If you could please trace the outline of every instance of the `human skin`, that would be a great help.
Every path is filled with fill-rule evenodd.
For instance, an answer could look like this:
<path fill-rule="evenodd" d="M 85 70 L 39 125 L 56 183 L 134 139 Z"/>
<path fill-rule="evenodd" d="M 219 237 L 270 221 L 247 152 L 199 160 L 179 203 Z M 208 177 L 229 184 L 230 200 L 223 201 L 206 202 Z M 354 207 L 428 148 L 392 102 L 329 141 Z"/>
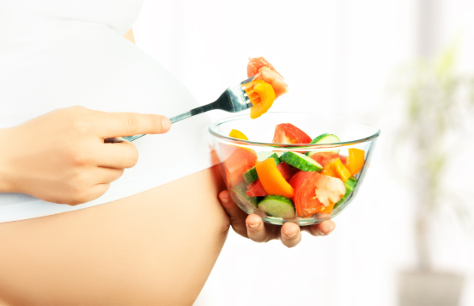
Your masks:
<path fill-rule="evenodd" d="M 0 300 L 9 305 L 191 305 L 197 297 L 210 273 L 226 239 L 230 222 L 217 197 L 218 192 L 225 187 L 218 168 L 214 167 L 142 193 L 110 203 L 76 211 L 34 219 L 0 224 Z"/>
<path fill-rule="evenodd" d="M 235 231 L 242 235 L 261 242 L 279 238 L 280 227 L 265 227 L 263 222 L 245 232 L 245 223 L 259 222 L 258 215 L 236 215 L 241 211 L 230 212 L 230 220 L 216 196 L 225 186 L 221 178 L 220 170 L 217 166 L 121 200 L 76 211 L 39 218 L 0 224 L 0 302 L 9 305 L 192 305 L 202 289 L 224 245 L 231 221 Z M 331 231 L 321 225 L 307 228 L 313 235 L 326 235 Z M 299 243 L 301 233 L 297 225 L 292 224 L 298 232 L 285 243 Z M 226 210 L 232 209 L 233 202 L 226 201 Z"/>
<path fill-rule="evenodd" d="M 280 239 L 288 247 L 296 246 L 301 241 L 301 229 L 295 224 L 288 223 L 281 227 L 265 225 L 257 215 L 247 216 L 230 200 L 226 191 L 219 194 L 220 203 L 216 195 L 225 188 L 218 168 L 214 167 L 142 193 L 117 201 L 72 212 L 39 218 L 0 224 L 0 305 L 192 305 L 205 283 L 223 246 L 230 224 L 238 234 L 258 242 Z M 83 156 L 61 159 L 65 163 L 56 165 L 62 169 L 76 169 L 68 179 L 63 176 L 66 171 L 41 172 L 52 168 L 36 168 L 36 177 L 31 177 L 33 166 L 44 164 L 44 160 L 20 163 L 27 171 L 19 171 L 8 166 L 11 162 L 0 162 L 0 173 L 17 173 L 13 178 L 0 180 L 0 192 L 24 192 L 52 202 L 79 205 L 103 194 L 111 182 L 119 178 L 125 168 L 133 167 L 138 156 L 132 143 L 112 144 L 122 158 L 113 165 L 100 165 L 100 157 Z M 7 143 L 12 153 L 12 141 L 20 135 L 36 138 L 33 131 L 41 135 L 61 135 L 61 133 L 45 133 L 36 127 L 47 126 L 30 124 L 11 133 L 14 129 L 0 131 L 0 142 Z M 93 136 L 85 129 L 83 135 L 92 136 L 85 139 L 82 148 L 101 148 L 104 144 L 97 141 L 106 136 L 126 136 L 123 132 Z M 304 229 L 315 235 L 327 235 L 333 228 L 332 221 Z M 168 131 L 152 124 L 128 131 L 129 135 L 145 133 L 159 133 Z M 83 113 L 90 119 L 92 115 L 107 115 L 76 107 L 72 114 Z M 140 116 L 138 122 L 159 121 L 165 118 L 155 115 Z M 124 114 L 117 114 L 116 122 L 130 122 Z M 56 120 L 48 120 L 60 124 L 54 127 L 63 132 L 65 128 Z M 71 137 L 77 149 L 79 139 L 76 135 Z M 64 150 L 67 158 L 78 151 Z M 91 186 L 102 185 L 90 194 Z M 47 147 L 54 148 L 58 154 L 58 146 L 49 146 L 42 142 Z M 89 126 L 90 131 L 98 131 L 97 127 Z M 57 184 L 65 187 L 58 193 Z M 44 151 L 46 157 L 54 152 Z M 31 184 L 24 184 L 25 179 L 29 179 Z M 46 173 L 51 180 L 44 180 Z M 83 149 L 83 153 L 95 151 Z M 116 115 L 105 116 L 110 119 Z M 16 153 L 11 156 L 22 156 Z"/>

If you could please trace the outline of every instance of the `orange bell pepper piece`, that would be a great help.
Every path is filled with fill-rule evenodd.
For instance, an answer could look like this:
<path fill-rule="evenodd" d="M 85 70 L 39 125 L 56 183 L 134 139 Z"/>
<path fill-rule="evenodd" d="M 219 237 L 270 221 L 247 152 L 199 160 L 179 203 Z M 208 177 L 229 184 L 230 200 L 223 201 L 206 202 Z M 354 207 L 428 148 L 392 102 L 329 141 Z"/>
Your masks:
<path fill-rule="evenodd" d="M 333 177 L 337 177 L 337 175 L 334 169 L 331 165 L 330 163 L 329 163 L 325 165 L 323 169 L 320 173 L 320 174 Z"/>
<path fill-rule="evenodd" d="M 355 148 L 350 148 L 349 150 L 348 148 L 349 154 L 347 158 L 346 165 L 345 164 L 346 167 L 351 173 L 353 175 L 357 174 L 362 168 L 364 164 L 365 160 L 365 154 L 364 150 L 359 149 Z"/>
<path fill-rule="evenodd" d="M 279 195 L 289 198 L 292 198 L 294 195 L 294 190 L 292 186 L 286 181 L 280 171 L 279 171 L 273 158 L 269 158 L 257 163 L 256 166 L 256 170 L 261 183 L 262 183 L 264 189 L 268 194 Z"/>
<path fill-rule="evenodd" d="M 269 84 L 260 79 L 259 80 L 255 80 L 241 86 L 246 92 L 249 97 L 250 101 L 253 105 L 250 110 L 250 118 L 255 119 L 267 112 L 272 105 L 275 99 L 275 93 L 273 87 Z"/>
<path fill-rule="evenodd" d="M 321 174 L 322 174 L 338 178 L 345 182 L 352 176 L 351 172 L 343 165 L 340 159 L 341 158 L 337 158 L 332 160 L 325 166 L 321 172 Z"/>
<path fill-rule="evenodd" d="M 329 214 L 331 213 L 335 205 L 335 203 L 332 203 L 332 204 L 324 208 L 320 213 Z"/>

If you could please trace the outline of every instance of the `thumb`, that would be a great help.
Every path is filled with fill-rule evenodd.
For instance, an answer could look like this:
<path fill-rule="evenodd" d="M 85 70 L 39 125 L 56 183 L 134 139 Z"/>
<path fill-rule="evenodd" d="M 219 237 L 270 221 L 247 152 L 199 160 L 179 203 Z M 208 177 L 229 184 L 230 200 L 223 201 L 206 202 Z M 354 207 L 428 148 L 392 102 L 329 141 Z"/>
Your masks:
<path fill-rule="evenodd" d="M 225 191 L 220 192 L 219 197 L 218 195 L 220 201 L 230 220 L 231 225 L 235 232 L 242 236 L 247 237 L 247 233 L 245 221 L 248 215 L 244 212 L 235 204 L 227 190 L 223 190 Z"/>

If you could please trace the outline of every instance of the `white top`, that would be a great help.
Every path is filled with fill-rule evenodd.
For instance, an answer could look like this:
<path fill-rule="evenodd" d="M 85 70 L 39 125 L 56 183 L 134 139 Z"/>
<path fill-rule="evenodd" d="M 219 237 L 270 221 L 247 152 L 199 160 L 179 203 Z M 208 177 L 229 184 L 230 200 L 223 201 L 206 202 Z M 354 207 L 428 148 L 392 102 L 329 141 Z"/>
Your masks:
<path fill-rule="evenodd" d="M 0 128 L 16 126 L 34 117 L 58 108 L 80 105 L 97 110 L 112 112 L 118 111 L 161 114 L 170 117 L 177 115 L 198 106 L 197 102 L 185 87 L 163 67 L 133 44 L 121 37 L 131 26 L 139 11 L 142 1 L 110 0 L 17 0 L 0 2 Z M 173 124 L 169 133 L 161 135 L 149 135 L 134 141 L 140 154 L 137 166 L 127 170 L 120 179 L 112 183 L 110 189 L 101 197 L 91 202 L 74 207 L 46 202 L 24 194 L 0 194 L 0 223 L 55 214 L 84 208 L 105 203 L 133 195 L 210 167 L 216 163 L 211 154 L 210 136 L 208 132 L 209 117 L 204 114 Z"/>

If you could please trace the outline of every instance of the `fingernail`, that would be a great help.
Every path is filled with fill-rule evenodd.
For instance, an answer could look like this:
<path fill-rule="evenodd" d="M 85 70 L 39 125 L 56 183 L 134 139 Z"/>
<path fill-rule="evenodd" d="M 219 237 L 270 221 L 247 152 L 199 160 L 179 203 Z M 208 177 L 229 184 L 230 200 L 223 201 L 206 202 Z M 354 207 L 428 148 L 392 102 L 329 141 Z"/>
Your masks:
<path fill-rule="evenodd" d="M 220 199 L 223 203 L 227 203 L 228 202 L 228 198 L 223 196 L 221 196 Z"/>
<path fill-rule="evenodd" d="M 286 238 L 290 238 L 294 237 L 297 233 L 298 231 L 295 232 L 289 235 L 283 234 Z"/>
<path fill-rule="evenodd" d="M 257 224 L 248 224 L 249 227 L 254 229 L 258 227 L 259 225 L 259 223 L 255 223 Z"/>
<path fill-rule="evenodd" d="M 166 131 L 170 129 L 171 125 L 171 123 L 169 119 L 167 118 L 163 118 L 162 121 L 162 128 Z"/>

